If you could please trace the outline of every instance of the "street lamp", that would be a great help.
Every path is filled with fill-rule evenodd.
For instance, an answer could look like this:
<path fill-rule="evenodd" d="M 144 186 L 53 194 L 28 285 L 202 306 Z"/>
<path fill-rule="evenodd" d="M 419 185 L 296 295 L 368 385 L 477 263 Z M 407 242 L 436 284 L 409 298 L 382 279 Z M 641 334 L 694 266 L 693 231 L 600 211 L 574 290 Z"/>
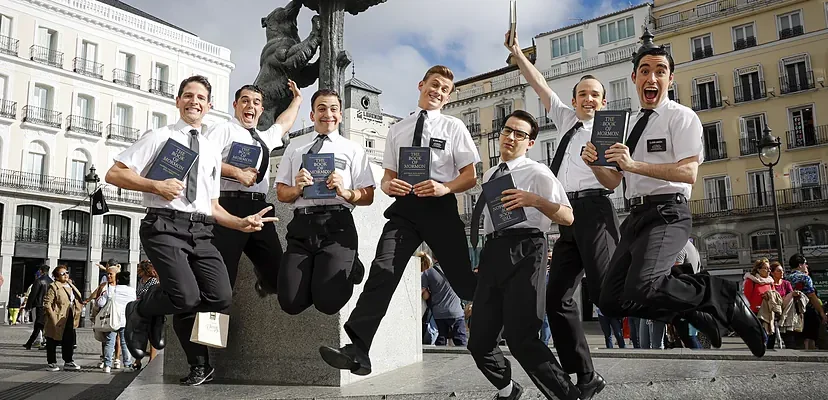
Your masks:
<path fill-rule="evenodd" d="M 777 240 L 777 254 L 779 263 L 783 263 L 782 238 L 780 228 L 780 222 L 775 190 L 774 175 L 773 169 L 778 163 L 780 159 L 780 151 L 781 143 L 779 138 L 772 135 L 771 129 L 766 125 L 763 131 L 764 135 L 758 145 L 759 149 L 759 157 L 762 164 L 769 168 L 769 177 L 771 185 L 771 198 L 775 222 L 775 229 Z"/>
<path fill-rule="evenodd" d="M 93 265 L 92 262 L 92 234 L 94 207 L 93 197 L 98 188 L 98 186 L 100 179 L 96 172 L 94 165 L 89 168 L 89 173 L 85 175 L 84 180 L 86 190 L 89 200 L 89 225 L 87 235 L 87 259 L 88 263 L 85 286 L 85 296 L 88 298 L 91 294 L 91 289 L 90 280 L 93 273 L 91 273 Z"/>

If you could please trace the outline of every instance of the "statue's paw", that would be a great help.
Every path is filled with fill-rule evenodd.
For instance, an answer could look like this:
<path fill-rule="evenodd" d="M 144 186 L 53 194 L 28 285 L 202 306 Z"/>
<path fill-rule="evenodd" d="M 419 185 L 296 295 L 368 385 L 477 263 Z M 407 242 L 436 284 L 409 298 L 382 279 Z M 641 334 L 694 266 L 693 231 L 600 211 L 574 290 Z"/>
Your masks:
<path fill-rule="evenodd" d="M 312 17 L 312 31 L 317 32 L 321 32 L 321 27 L 320 16 L 316 15 Z"/>

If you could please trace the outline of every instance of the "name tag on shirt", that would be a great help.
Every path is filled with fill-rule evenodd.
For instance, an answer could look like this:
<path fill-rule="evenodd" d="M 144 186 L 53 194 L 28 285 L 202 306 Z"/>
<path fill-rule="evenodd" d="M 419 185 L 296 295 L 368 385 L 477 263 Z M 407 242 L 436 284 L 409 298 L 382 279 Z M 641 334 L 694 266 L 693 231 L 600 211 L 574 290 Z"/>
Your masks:
<path fill-rule="evenodd" d="M 445 148 L 446 140 L 441 139 L 431 138 L 430 140 L 429 147 L 436 149 L 444 150 Z"/>
<path fill-rule="evenodd" d="M 666 152 L 666 138 L 661 139 L 651 139 L 647 140 L 647 152 Z"/>
<path fill-rule="evenodd" d="M 346 170 L 347 163 L 346 160 L 339 158 L 335 158 L 335 168 L 337 169 L 344 170 L 342 171 Z"/>

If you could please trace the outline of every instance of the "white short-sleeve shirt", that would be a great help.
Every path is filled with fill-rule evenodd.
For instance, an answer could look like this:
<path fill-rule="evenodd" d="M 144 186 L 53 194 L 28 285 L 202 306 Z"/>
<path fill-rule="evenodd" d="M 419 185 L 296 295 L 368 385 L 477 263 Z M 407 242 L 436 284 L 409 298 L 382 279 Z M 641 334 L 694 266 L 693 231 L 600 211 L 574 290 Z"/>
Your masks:
<path fill-rule="evenodd" d="M 702 137 L 703 131 L 702 125 L 696 113 L 689 108 L 671 100 L 667 99 L 654 109 L 631 157 L 633 160 L 653 164 L 663 164 L 676 163 L 683 159 L 690 157 L 696 157 L 701 164 L 704 159 L 704 153 Z M 689 198 L 692 190 L 692 185 L 687 183 L 673 182 L 649 177 L 628 172 L 624 172 L 627 181 L 626 198 L 651 195 L 680 193 Z M 636 117 L 632 118 L 629 124 L 629 135 L 639 118 L 645 114 L 639 113 Z"/>
<path fill-rule="evenodd" d="M 167 140 L 174 140 L 188 147 L 191 135 L 190 130 L 194 129 L 198 130 L 199 146 L 197 189 L 196 201 L 190 203 L 186 198 L 187 175 L 183 181 L 184 187 L 179 196 L 171 201 L 167 201 L 162 197 L 152 193 L 144 193 L 142 205 L 146 207 L 171 209 L 184 212 L 194 212 L 212 215 L 212 199 L 218 199 L 220 190 L 221 152 L 212 141 L 207 139 L 203 132 L 207 131 L 207 127 L 203 124 L 201 129 L 193 128 L 181 119 L 177 123 L 148 131 L 137 141 L 131 146 L 116 156 L 113 161 L 122 163 L 132 170 L 142 176 L 146 176 L 154 160 Z"/>
<path fill-rule="evenodd" d="M 427 116 L 423 128 L 421 146 L 431 147 L 430 179 L 444 183 L 452 181 L 459 176 L 459 170 L 469 165 L 480 161 L 478 152 L 470 133 L 462 121 L 455 117 L 444 115 L 438 110 L 427 111 Z M 396 172 L 398 171 L 399 147 L 412 147 L 416 122 L 422 109 L 418 108 L 414 113 L 398 122 L 391 127 L 386 138 L 386 143 L 383 161 L 383 168 Z"/>
<path fill-rule="evenodd" d="M 319 153 L 333 153 L 335 158 L 336 171 L 342 178 L 344 187 L 351 190 L 375 186 L 375 181 L 367 157 L 363 148 L 351 140 L 344 138 L 337 132 L 332 132 L 327 135 L 330 140 L 324 141 Z M 295 186 L 295 177 L 301 168 L 303 155 L 309 151 L 315 142 L 318 133 L 314 132 L 314 139 L 304 145 L 296 147 L 283 155 L 275 177 L 275 184 L 281 183 L 290 186 Z M 355 206 L 339 196 L 328 199 L 305 199 L 300 196 L 290 205 L 291 209 L 323 205 L 342 205 L 351 209 Z"/>
<path fill-rule="evenodd" d="M 536 194 L 551 202 L 571 208 L 566 192 L 561 184 L 548 167 L 524 156 L 506 162 L 513 180 L 517 189 Z M 505 229 L 528 228 L 536 228 L 546 233 L 551 229 L 552 221 L 544 214 L 534 207 L 524 207 L 527 220 Z M 488 207 L 484 207 L 484 233 L 488 234 L 494 232 Z M 483 182 L 487 182 L 498 168 L 499 164 L 484 172 Z M 483 198 L 477 201 L 484 201 Z"/>
<path fill-rule="evenodd" d="M 260 147 L 260 144 L 254 139 L 249 131 L 241 125 L 237 119 L 233 118 L 232 120 L 216 125 L 212 126 L 207 134 L 207 138 L 213 141 L 221 151 L 221 158 L 224 162 L 229 154 L 232 143 L 237 142 Z M 262 151 L 257 161 L 255 168 L 258 169 L 261 164 L 262 157 L 269 157 L 269 152 L 282 145 L 282 140 L 283 130 L 281 125 L 274 123 L 267 131 L 256 131 L 262 140 L 268 148 L 268 152 Z M 222 191 L 233 191 L 256 192 L 267 194 L 270 187 L 269 181 L 270 171 L 264 171 L 264 176 L 261 182 L 255 183 L 251 186 L 247 187 L 237 181 L 228 179 L 221 179 L 220 185 Z"/>

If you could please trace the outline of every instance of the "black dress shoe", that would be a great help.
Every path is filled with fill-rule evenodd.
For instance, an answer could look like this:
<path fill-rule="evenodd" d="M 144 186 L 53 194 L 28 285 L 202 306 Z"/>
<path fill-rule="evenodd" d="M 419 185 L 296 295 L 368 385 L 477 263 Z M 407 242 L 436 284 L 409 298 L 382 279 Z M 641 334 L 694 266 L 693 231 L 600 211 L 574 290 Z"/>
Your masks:
<path fill-rule="evenodd" d="M 580 382 L 575 386 L 579 389 L 580 393 L 579 399 L 583 400 L 587 400 L 591 399 L 596 395 L 603 390 L 606 385 L 604 378 L 599 374 L 593 371 L 592 378 L 589 382 L 584 383 Z"/>
<path fill-rule="evenodd" d="M 742 339 L 756 357 L 761 357 L 765 354 L 767 337 L 760 321 L 754 313 L 750 309 L 743 293 L 740 291 L 736 296 L 731 314 L 728 319 L 729 325 Z"/>
<path fill-rule="evenodd" d="M 137 311 L 138 300 L 127 303 L 125 312 L 126 322 L 124 333 L 124 338 L 130 353 L 135 359 L 140 360 L 146 355 L 145 351 L 148 343 L 148 333 L 150 322 L 148 319 L 141 317 Z"/>
<path fill-rule="evenodd" d="M 495 397 L 496 400 L 518 400 L 522 395 L 523 389 L 521 385 L 516 381 L 512 381 L 513 386 L 510 394 L 506 397 L 497 395 Z"/>
<path fill-rule="evenodd" d="M 149 338 L 150 343 L 154 349 L 160 350 L 165 347 L 165 338 L 164 336 L 166 317 L 163 315 L 159 316 L 156 316 L 152 318 L 150 323 Z"/>
<path fill-rule="evenodd" d="M 368 355 L 353 344 L 349 344 L 339 349 L 327 346 L 320 346 L 319 351 L 321 356 L 326 363 L 335 368 L 347 370 L 351 371 L 354 375 L 369 375 L 371 372 L 371 364 Z"/>
<path fill-rule="evenodd" d="M 684 319 L 691 324 L 698 330 L 702 332 L 710 339 L 711 347 L 716 348 L 720 348 L 722 345 L 722 341 L 721 334 L 718 327 L 718 324 L 715 319 L 711 314 L 699 311 L 694 311 L 687 313 L 684 317 Z"/>
<path fill-rule="evenodd" d="M 365 270 L 364 266 L 361 261 L 358 257 L 358 252 L 355 256 L 355 260 L 352 266 L 351 272 L 348 276 L 348 281 L 354 285 L 359 285 L 362 281 L 365 274 Z"/>
<path fill-rule="evenodd" d="M 254 268 L 254 272 L 257 279 L 256 283 L 254 285 L 254 289 L 260 298 L 264 298 L 270 295 L 278 293 L 275 287 L 274 287 L 264 279 L 258 270 Z"/>

